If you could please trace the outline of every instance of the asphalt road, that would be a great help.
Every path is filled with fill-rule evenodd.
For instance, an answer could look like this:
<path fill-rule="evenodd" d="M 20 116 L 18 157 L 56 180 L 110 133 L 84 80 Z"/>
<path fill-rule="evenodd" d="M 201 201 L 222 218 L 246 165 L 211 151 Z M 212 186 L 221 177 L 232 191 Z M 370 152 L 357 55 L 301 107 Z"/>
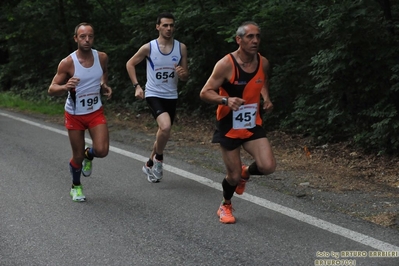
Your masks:
<path fill-rule="evenodd" d="M 399 265 L 399 232 L 320 208 L 315 208 L 293 197 L 278 193 L 261 186 L 252 187 L 242 196 L 234 196 L 233 201 L 237 223 L 231 226 L 219 223 L 216 212 L 222 196 L 220 182 L 223 176 L 198 166 L 185 163 L 170 157 L 164 167 L 164 177 L 161 183 L 150 184 L 140 170 L 149 153 L 134 146 L 111 141 L 110 153 L 105 159 L 95 159 L 93 173 L 89 178 L 81 177 L 87 202 L 83 203 L 73 202 L 69 195 L 71 180 L 68 168 L 71 151 L 65 129 L 61 126 L 0 109 L 0 265 L 224 265 L 300 265 L 395 265 Z"/>

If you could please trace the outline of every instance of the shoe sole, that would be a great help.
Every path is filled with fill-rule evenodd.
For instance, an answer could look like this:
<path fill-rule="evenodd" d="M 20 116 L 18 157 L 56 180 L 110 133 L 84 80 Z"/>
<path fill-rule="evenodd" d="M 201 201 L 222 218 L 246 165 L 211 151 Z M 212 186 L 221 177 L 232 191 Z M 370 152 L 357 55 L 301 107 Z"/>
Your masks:
<path fill-rule="evenodd" d="M 80 198 L 74 199 L 73 198 L 71 199 L 75 202 L 85 202 L 86 200 L 85 196 L 84 198 Z M 71 194 L 69 195 L 72 197 L 73 197 Z"/>
<path fill-rule="evenodd" d="M 147 181 L 151 183 L 156 183 L 160 181 L 154 177 L 153 179 L 150 174 L 149 175 L 144 165 L 142 168 L 142 172 L 147 176 Z"/>
<path fill-rule="evenodd" d="M 158 180 L 158 181 L 162 179 L 163 177 L 162 172 L 160 176 L 157 176 L 155 173 L 157 172 L 153 172 L 153 174 L 154 178 Z"/>
<path fill-rule="evenodd" d="M 82 174 L 84 177 L 88 177 L 91 176 L 91 172 L 90 174 L 85 174 L 82 170 Z"/>
<path fill-rule="evenodd" d="M 71 199 L 75 202 L 86 202 L 86 198 L 82 199 L 74 199 L 76 200 Z"/>
<path fill-rule="evenodd" d="M 233 221 L 229 222 L 231 221 L 227 222 L 223 222 L 223 221 L 219 219 L 220 222 L 224 224 L 233 224 L 237 221 Z"/>

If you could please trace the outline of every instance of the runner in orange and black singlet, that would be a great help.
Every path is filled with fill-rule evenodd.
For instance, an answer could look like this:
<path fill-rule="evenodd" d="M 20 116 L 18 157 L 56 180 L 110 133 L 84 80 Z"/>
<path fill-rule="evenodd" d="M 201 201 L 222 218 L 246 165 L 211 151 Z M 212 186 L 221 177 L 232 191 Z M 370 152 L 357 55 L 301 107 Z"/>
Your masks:
<path fill-rule="evenodd" d="M 218 105 L 217 112 L 217 127 L 212 140 L 213 143 L 218 143 L 228 150 L 232 150 L 240 146 L 243 142 L 260 138 L 266 137 L 266 132 L 262 127 L 262 123 L 260 101 L 261 90 L 266 78 L 265 74 L 262 67 L 262 57 L 258 53 L 258 65 L 256 69 L 253 73 L 244 72 L 232 54 L 228 54 L 229 58 L 233 66 L 233 74 L 229 81 L 225 81 L 219 89 L 219 95 L 229 97 L 238 97 L 244 99 L 245 103 L 242 107 L 242 111 L 236 112 L 232 111 L 230 107 L 223 105 Z"/>
<path fill-rule="evenodd" d="M 235 193 L 239 195 L 243 194 L 248 180 L 251 175 L 270 175 L 276 170 L 276 161 L 270 143 L 262 126 L 262 116 L 260 109 L 270 113 L 274 107 L 270 98 L 267 72 L 271 67 L 266 57 L 260 55 L 259 51 L 261 36 L 261 30 L 258 24 L 252 21 L 246 21 L 239 26 L 236 32 L 235 40 L 238 45 L 238 49 L 217 61 L 212 73 L 201 90 L 200 97 L 205 102 L 218 105 L 217 112 L 217 128 L 211 142 L 219 143 L 222 157 L 226 170 L 226 175 L 221 183 L 223 190 L 223 198 L 216 213 L 221 223 L 230 224 L 237 222 L 232 212 L 232 198 Z M 247 166 L 241 159 L 241 148 L 255 160 Z M 261 101 L 262 96 L 262 107 L 260 107 Z"/>

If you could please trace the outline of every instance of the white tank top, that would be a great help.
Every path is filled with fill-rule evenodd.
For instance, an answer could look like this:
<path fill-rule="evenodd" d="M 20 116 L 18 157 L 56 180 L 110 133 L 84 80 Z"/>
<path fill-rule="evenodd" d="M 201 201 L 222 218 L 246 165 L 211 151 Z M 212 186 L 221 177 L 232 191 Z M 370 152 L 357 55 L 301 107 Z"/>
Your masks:
<path fill-rule="evenodd" d="M 160 50 L 156 39 L 150 42 L 150 50 L 149 57 L 147 57 L 147 80 L 145 88 L 145 97 L 158 97 L 166 99 L 177 99 L 178 97 L 177 86 L 178 82 L 178 78 L 177 74 L 175 70 L 175 65 L 179 64 L 182 56 L 181 55 L 180 43 L 176 40 L 174 40 L 173 48 L 169 54 L 163 54 Z"/>
<path fill-rule="evenodd" d="M 87 68 L 82 66 L 79 61 L 76 55 L 76 51 L 70 54 L 72 58 L 74 65 L 75 72 L 73 76 L 79 78 L 80 80 L 79 84 L 76 86 L 75 91 L 72 90 L 68 92 L 68 97 L 65 104 L 65 109 L 69 114 L 76 115 L 82 115 L 91 113 L 101 108 L 102 104 L 100 91 L 101 87 L 101 80 L 103 73 L 98 54 L 96 50 L 92 49 L 93 56 L 94 58 L 94 62 L 92 66 Z"/>

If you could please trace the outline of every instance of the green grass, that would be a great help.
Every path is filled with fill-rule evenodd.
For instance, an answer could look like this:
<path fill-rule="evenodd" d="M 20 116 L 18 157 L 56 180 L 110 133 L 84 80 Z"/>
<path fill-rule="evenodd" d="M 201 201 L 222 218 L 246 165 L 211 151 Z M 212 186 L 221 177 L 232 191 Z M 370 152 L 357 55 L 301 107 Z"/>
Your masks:
<path fill-rule="evenodd" d="M 30 101 L 23 99 L 19 96 L 11 93 L 2 92 L 0 95 L 0 107 L 15 109 L 22 111 L 26 111 L 43 114 L 50 115 L 60 115 L 64 114 L 64 103 L 56 103 L 49 101 L 39 100 L 41 101 Z"/>

